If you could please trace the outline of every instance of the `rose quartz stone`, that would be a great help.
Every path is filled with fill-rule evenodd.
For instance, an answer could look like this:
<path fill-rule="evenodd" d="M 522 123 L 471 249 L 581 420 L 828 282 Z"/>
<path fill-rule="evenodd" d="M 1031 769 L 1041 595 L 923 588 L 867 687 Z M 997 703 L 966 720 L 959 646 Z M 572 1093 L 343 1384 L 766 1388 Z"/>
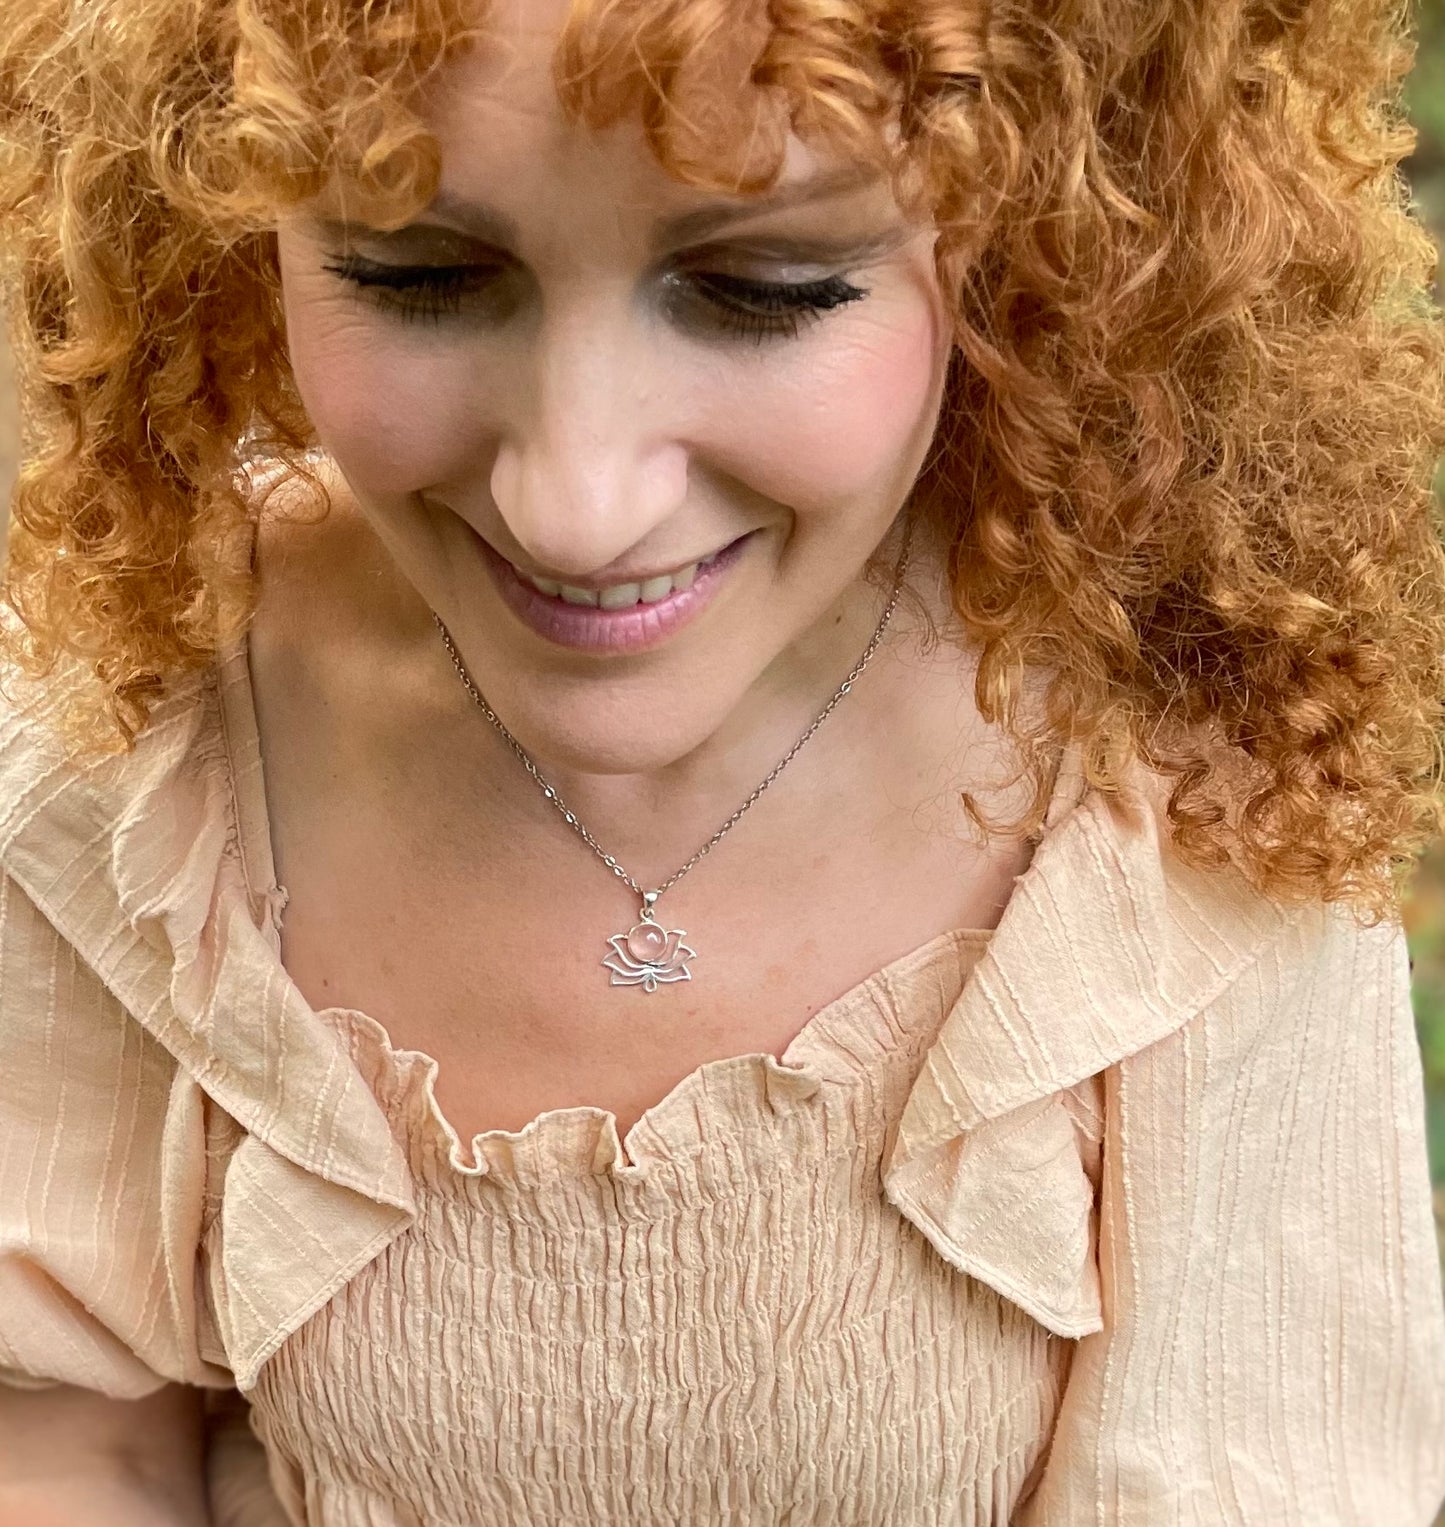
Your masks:
<path fill-rule="evenodd" d="M 665 951 L 667 943 L 667 934 L 659 925 L 643 923 L 634 927 L 629 933 L 627 943 L 629 951 L 633 957 L 641 962 L 649 962 L 660 958 Z"/>

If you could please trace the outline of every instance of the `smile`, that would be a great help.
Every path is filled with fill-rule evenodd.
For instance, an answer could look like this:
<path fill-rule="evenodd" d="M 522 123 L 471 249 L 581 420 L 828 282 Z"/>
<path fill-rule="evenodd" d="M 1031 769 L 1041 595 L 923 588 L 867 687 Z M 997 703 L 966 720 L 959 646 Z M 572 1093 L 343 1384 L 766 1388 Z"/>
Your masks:
<path fill-rule="evenodd" d="M 478 536 L 492 581 L 510 610 L 533 632 L 556 645 L 573 650 L 612 655 L 640 653 L 659 646 L 708 607 L 726 585 L 756 532 L 750 532 L 712 555 L 671 572 L 645 580 L 589 589 L 523 573 Z"/>
<path fill-rule="evenodd" d="M 672 572 L 659 575 L 640 582 L 626 582 L 592 589 L 522 572 L 522 576 L 540 592 L 575 606 L 587 606 L 610 610 L 628 609 L 638 604 L 652 605 L 662 602 L 671 594 L 691 588 L 700 570 L 712 564 L 721 553 L 715 553 Z"/>

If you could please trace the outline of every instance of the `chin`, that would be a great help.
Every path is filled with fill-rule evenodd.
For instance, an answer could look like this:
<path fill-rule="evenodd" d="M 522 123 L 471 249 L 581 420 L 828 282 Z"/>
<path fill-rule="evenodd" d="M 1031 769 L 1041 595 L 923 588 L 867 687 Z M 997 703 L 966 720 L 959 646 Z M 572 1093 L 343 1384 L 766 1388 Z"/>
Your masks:
<path fill-rule="evenodd" d="M 662 773 L 679 762 L 707 741 L 719 729 L 727 708 L 723 703 L 706 711 L 690 706 L 686 715 L 673 714 L 659 722 L 657 704 L 635 705 L 613 698 L 600 705 L 596 691 L 574 704 L 547 705 L 544 685 L 539 685 L 514 710 L 516 725 L 506 724 L 545 775 L 547 761 L 567 771 L 607 776 Z M 628 708 L 636 709 L 636 722 L 628 718 Z"/>

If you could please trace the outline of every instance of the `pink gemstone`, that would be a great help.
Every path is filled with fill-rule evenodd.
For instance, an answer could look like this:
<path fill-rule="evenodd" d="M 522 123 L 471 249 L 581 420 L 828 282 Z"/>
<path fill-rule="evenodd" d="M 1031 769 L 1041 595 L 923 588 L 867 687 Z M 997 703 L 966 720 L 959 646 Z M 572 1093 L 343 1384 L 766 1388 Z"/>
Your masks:
<path fill-rule="evenodd" d="M 630 954 L 640 962 L 648 962 L 658 960 L 665 951 L 667 943 L 667 933 L 657 924 L 643 923 L 637 925 L 629 932 L 627 943 Z"/>

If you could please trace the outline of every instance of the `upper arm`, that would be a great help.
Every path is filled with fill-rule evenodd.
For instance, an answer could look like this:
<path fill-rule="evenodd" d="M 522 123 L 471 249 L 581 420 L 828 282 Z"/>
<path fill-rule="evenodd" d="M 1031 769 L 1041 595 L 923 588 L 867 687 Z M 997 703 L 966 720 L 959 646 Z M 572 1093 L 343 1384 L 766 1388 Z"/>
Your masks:
<path fill-rule="evenodd" d="M 0 1049 L 5 1079 L 0 1091 L 0 1380 L 32 1388 L 56 1381 L 122 1399 L 139 1400 L 170 1382 L 219 1386 L 230 1382 L 229 1373 L 200 1357 L 197 1260 L 205 1187 L 206 1158 L 201 1094 L 193 1079 L 179 1070 L 172 1056 L 137 1024 L 12 880 L 0 872 Z"/>
<path fill-rule="evenodd" d="M 1195 1522 L 1248 1527 L 1428 1527 L 1445 1491 L 1445 1314 L 1430 1204 L 1420 1060 L 1411 1012 L 1407 958 L 1399 928 L 1360 929 L 1344 914 L 1324 910 L 1297 925 L 1220 999 L 1182 1029 L 1106 1072 L 1099 1243 L 1105 1329 L 1079 1342 L 1046 1467 L 1019 1527 L 1169 1527 Z"/>

